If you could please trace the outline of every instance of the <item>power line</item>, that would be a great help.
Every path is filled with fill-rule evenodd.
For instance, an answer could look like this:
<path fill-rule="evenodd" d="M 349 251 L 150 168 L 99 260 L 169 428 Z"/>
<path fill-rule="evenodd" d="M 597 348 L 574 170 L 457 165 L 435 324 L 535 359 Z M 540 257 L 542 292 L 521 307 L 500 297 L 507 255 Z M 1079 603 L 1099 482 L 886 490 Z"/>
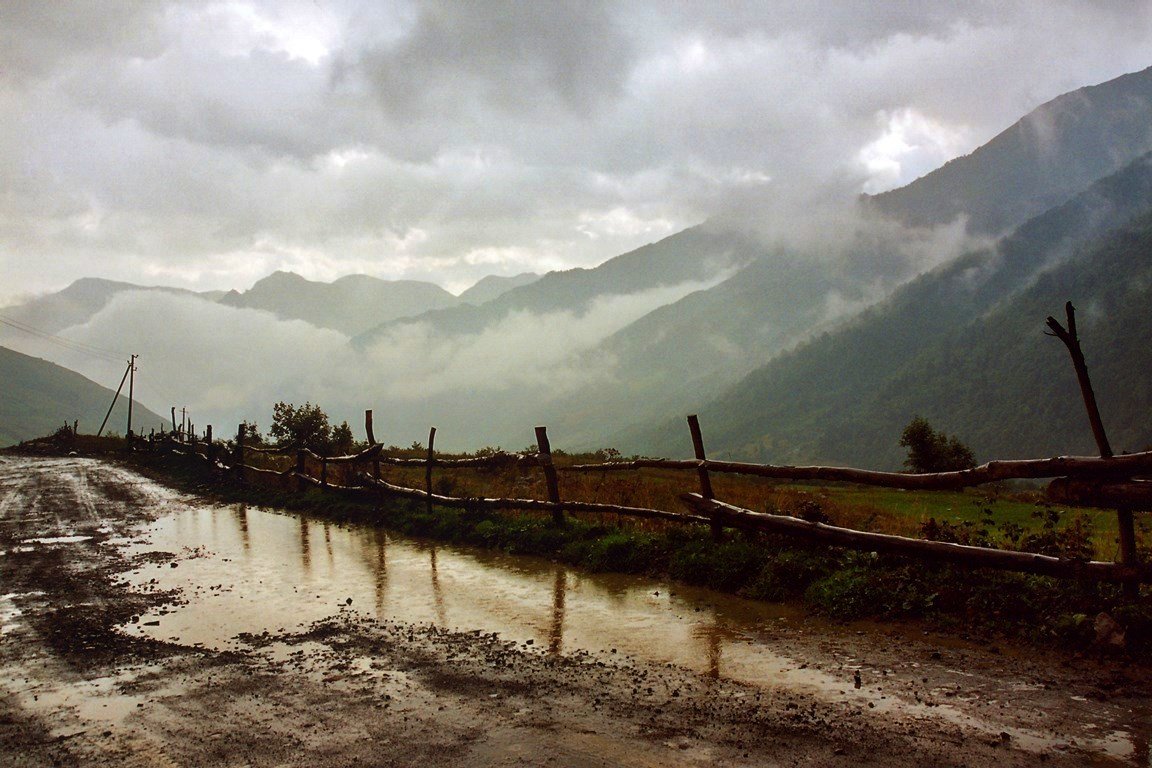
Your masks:
<path fill-rule="evenodd" d="M 58 336 L 43 330 L 6 316 L 0 314 L 0 324 L 13 328 L 65 349 L 98 358 L 108 362 L 120 362 L 127 356 L 122 353 Z"/>

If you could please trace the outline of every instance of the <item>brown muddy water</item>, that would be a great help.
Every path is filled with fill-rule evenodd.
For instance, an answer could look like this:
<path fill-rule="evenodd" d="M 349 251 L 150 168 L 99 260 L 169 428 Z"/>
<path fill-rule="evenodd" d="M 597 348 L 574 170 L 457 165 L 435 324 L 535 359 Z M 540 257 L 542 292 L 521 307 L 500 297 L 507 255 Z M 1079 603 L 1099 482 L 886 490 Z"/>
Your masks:
<path fill-rule="evenodd" d="M 180 589 L 183 600 L 122 627 L 127 634 L 223 650 L 240 644 L 239 635 L 291 631 L 342 611 L 353 610 L 385 620 L 496 634 L 542 654 L 594 653 L 681 666 L 709 676 L 728 678 L 767 690 L 788 689 L 906 717 L 941 720 L 988 736 L 1010 738 L 1017 747 L 1041 752 L 1072 745 L 1135 765 L 1150 766 L 1148 740 L 1152 711 L 1105 705 L 1078 694 L 1054 695 L 1035 673 L 1012 679 L 968 667 L 971 649 L 957 642 L 947 655 L 900 651 L 925 642 L 919 630 L 827 625 L 802 616 L 797 608 L 756 602 L 641 577 L 581 573 L 549 561 L 405 539 L 371 526 L 340 524 L 255 508 L 180 504 L 150 526 L 142 537 L 124 543 L 132 553 L 165 552 L 172 554 L 126 575 L 138 589 Z M 1060 726 L 1044 720 L 1053 700 L 1063 710 Z"/>

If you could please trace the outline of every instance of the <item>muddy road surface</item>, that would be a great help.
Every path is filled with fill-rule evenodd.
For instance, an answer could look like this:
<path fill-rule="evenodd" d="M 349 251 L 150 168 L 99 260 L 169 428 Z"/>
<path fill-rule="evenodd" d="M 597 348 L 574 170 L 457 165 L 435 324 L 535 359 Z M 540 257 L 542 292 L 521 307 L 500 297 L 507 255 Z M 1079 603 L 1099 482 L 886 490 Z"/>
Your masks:
<path fill-rule="evenodd" d="M 82 458 L 51 459 L 4 456 L 0 469 L 0 766 L 348 766 L 352 765 L 763 766 L 1149 766 L 1152 681 L 1147 670 L 1115 658 L 1084 658 L 962 642 L 905 628 L 825 626 L 796 612 L 641 579 L 573 573 L 552 564 L 397 539 L 377 529 L 311 521 L 270 511 L 217 506 L 173 491 L 119 465 Z"/>

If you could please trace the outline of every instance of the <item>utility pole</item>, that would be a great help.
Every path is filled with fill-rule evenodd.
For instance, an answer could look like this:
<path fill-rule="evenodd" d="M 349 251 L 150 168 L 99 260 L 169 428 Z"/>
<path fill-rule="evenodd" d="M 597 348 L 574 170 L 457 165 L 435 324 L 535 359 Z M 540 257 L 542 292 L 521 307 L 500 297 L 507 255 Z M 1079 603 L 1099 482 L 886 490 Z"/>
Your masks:
<path fill-rule="evenodd" d="M 129 363 L 129 396 L 126 435 L 129 440 L 133 437 L 132 427 L 132 419 L 134 392 L 134 374 L 136 370 L 135 362 L 139 356 L 132 353 Z"/>
<path fill-rule="evenodd" d="M 119 385 L 113 397 L 112 401 L 106 414 L 96 435 L 98 437 L 100 436 L 111 414 L 117 399 L 119 396 L 126 379 L 128 378 L 132 366 L 131 362 L 126 369 Z"/>

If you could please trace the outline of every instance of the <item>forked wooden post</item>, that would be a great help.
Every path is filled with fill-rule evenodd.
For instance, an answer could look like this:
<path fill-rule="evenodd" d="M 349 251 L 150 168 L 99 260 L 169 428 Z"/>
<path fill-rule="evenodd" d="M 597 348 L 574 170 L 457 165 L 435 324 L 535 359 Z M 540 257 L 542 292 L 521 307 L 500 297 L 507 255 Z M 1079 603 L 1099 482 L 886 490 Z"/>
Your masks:
<path fill-rule="evenodd" d="M 1094 438 L 1102 458 L 1109 458 L 1114 455 L 1105 431 L 1078 336 L 1074 305 L 1069 301 L 1065 304 L 1067 327 L 1062 326 L 1052 315 L 1045 320 L 1051 332 L 1047 334 L 1058 338 L 1066 346 L 1072 360 Z M 1117 510 L 1117 516 L 1121 564 L 1136 565 L 1138 560 L 1133 512 L 1128 506 L 1119 506 Z M 1124 585 L 1127 596 L 1134 597 L 1139 595 L 1139 582 L 1129 582 Z"/>
<path fill-rule="evenodd" d="M 426 505 L 427 512 L 430 516 L 433 511 L 433 503 L 432 499 L 433 489 L 433 484 L 434 444 L 436 432 L 436 427 L 430 427 L 427 450 L 426 477 L 426 490 L 427 494 Z"/>
<path fill-rule="evenodd" d="M 545 426 L 536 426 L 535 431 L 539 460 L 545 477 L 548 499 L 553 504 L 561 504 L 557 474 L 552 458 L 550 444 Z M 557 525 L 565 525 L 565 519 L 563 509 L 553 509 L 553 523 Z"/>
<path fill-rule="evenodd" d="M 376 444 L 373 429 L 373 413 L 372 409 L 365 409 L 365 430 L 369 447 Z"/>
<path fill-rule="evenodd" d="M 710 500 L 715 498 L 707 467 L 702 463 L 706 461 L 706 455 L 700 427 L 697 415 L 693 414 L 686 417 L 690 430 L 695 458 L 701 463 L 697 470 L 700 488 L 700 493 L 703 498 Z M 722 524 L 714 515 L 711 525 L 711 531 L 714 542 L 722 540 L 723 528 Z"/>

